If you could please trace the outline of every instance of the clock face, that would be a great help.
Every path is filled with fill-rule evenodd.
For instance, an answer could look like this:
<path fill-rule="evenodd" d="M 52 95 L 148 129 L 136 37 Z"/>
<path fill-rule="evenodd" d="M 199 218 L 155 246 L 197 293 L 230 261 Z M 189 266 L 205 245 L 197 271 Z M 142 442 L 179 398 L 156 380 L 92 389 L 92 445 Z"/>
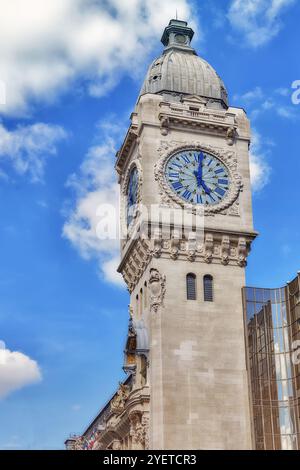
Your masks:
<path fill-rule="evenodd" d="M 208 206 L 209 205 L 215 205 L 221 202 L 226 196 L 229 190 L 230 182 L 229 172 L 224 164 L 217 158 L 209 153 L 198 150 L 187 150 L 176 153 L 168 160 L 165 167 L 165 177 L 172 191 L 186 203 Z"/>
<path fill-rule="evenodd" d="M 138 172 L 136 167 L 134 168 L 133 168 L 130 174 L 127 192 L 127 223 L 129 226 L 134 217 L 135 207 L 137 203 L 138 183 Z"/>

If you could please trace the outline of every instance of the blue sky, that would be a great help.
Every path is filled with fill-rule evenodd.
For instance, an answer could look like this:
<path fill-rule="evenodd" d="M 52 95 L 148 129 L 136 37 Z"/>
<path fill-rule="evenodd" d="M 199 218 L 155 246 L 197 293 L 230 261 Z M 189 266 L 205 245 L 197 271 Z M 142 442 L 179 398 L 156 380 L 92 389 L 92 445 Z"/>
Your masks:
<path fill-rule="evenodd" d="M 118 255 L 117 242 L 109 243 L 98 240 L 95 234 L 97 204 L 116 196 L 117 188 L 113 172 L 114 154 L 121 142 L 142 81 L 151 59 L 161 52 L 160 38 L 163 28 L 174 15 L 177 7 L 179 17 L 190 21 L 196 31 L 193 43 L 198 52 L 215 67 L 228 87 L 231 105 L 245 107 L 253 126 L 252 166 L 254 221 L 260 236 L 254 244 L 247 270 L 247 284 L 259 286 L 279 286 L 292 278 L 300 268 L 300 226 L 298 204 L 300 194 L 299 131 L 300 106 L 292 103 L 292 83 L 300 78 L 300 66 L 298 57 L 300 4 L 291 0 L 245 0 L 211 1 L 165 0 L 162 4 L 156 0 L 113 0 L 109 2 L 84 0 L 49 0 L 40 5 L 37 0 L 0 0 L 1 13 L 0 26 L 0 233 L 1 248 L 0 281 L 0 449 L 59 449 L 70 432 L 82 432 L 111 394 L 122 377 L 122 352 L 126 335 L 128 295 L 114 271 Z"/>

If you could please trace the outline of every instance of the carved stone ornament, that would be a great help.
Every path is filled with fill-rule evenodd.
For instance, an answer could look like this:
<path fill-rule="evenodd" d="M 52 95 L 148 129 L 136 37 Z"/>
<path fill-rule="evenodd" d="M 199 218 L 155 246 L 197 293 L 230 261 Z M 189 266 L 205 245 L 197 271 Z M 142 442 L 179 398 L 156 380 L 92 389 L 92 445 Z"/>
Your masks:
<path fill-rule="evenodd" d="M 116 395 L 115 396 L 112 400 L 110 405 L 111 407 L 111 411 L 117 413 L 119 413 L 123 411 L 125 407 L 125 404 L 129 395 L 130 391 L 129 387 L 121 383 L 120 384 L 120 385 Z"/>
<path fill-rule="evenodd" d="M 149 285 L 150 295 L 150 309 L 156 313 L 159 307 L 163 306 L 164 296 L 165 298 L 166 284 L 166 277 L 161 275 L 157 269 L 152 268 L 150 271 Z"/>
<path fill-rule="evenodd" d="M 144 447 L 146 450 L 149 449 L 149 417 L 145 414 L 143 414 L 142 419 L 143 433 L 143 437 Z"/>
<path fill-rule="evenodd" d="M 149 419 L 143 414 L 140 411 L 134 410 L 129 414 L 130 426 L 130 435 L 132 439 L 133 449 L 136 450 L 141 450 L 149 448 Z"/>
<path fill-rule="evenodd" d="M 177 259 L 179 255 L 180 245 L 180 238 L 179 231 L 177 231 L 175 230 L 172 235 L 170 242 L 170 255 L 171 259 L 175 260 Z"/>
<path fill-rule="evenodd" d="M 214 242 L 213 235 L 211 234 L 207 234 L 205 238 L 204 250 L 205 250 L 204 256 L 205 262 L 209 264 L 212 262 L 213 256 Z"/>
<path fill-rule="evenodd" d="M 158 152 L 161 156 L 155 165 L 155 178 L 159 185 L 161 200 L 165 205 L 171 207 L 175 205 L 182 207 L 186 207 L 185 202 L 170 188 L 165 176 L 165 168 L 170 157 L 175 153 L 187 150 L 197 150 L 206 152 L 211 154 L 220 160 L 227 167 L 230 177 L 230 181 L 231 183 L 227 194 L 224 199 L 217 204 L 209 206 L 204 206 L 204 215 L 213 215 L 221 212 L 233 205 L 233 204 L 237 199 L 242 188 L 242 179 L 238 171 L 236 154 L 234 151 L 217 149 L 215 147 L 199 142 L 191 142 L 161 141 L 161 144 L 158 150 Z M 198 206 L 194 205 L 192 209 L 196 212 L 201 211 L 203 214 L 203 206 Z"/>
<path fill-rule="evenodd" d="M 227 141 L 228 145 L 232 146 L 234 143 L 236 135 L 236 129 L 233 127 L 229 127 L 227 131 Z"/>
<path fill-rule="evenodd" d="M 230 248 L 230 240 L 228 236 L 223 236 L 222 240 L 221 249 L 221 262 L 223 265 L 227 265 L 229 264 Z"/>
<path fill-rule="evenodd" d="M 112 445 L 112 449 L 116 451 L 121 450 L 122 448 L 122 444 L 120 440 L 116 439 L 114 441 L 113 439 Z"/>
<path fill-rule="evenodd" d="M 143 432 L 141 420 L 141 413 L 136 411 L 132 411 L 129 416 L 130 422 L 130 435 L 132 439 L 133 448 L 136 449 L 141 449 L 142 447 Z"/>
<path fill-rule="evenodd" d="M 240 238 L 238 244 L 238 262 L 239 266 L 244 267 L 247 265 L 247 244 L 245 239 L 244 238 Z"/>

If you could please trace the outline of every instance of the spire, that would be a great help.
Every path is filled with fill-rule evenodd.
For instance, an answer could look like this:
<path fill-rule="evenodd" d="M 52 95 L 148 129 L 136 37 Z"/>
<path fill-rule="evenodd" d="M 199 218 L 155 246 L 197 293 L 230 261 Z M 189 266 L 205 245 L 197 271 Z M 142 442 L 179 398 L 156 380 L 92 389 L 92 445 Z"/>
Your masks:
<path fill-rule="evenodd" d="M 171 19 L 168 25 L 165 29 L 161 39 L 161 41 L 165 47 L 165 50 L 171 48 L 178 48 L 193 51 L 190 45 L 192 39 L 194 35 L 194 31 L 189 27 L 188 28 L 187 23 L 188 22 L 176 19 Z"/>

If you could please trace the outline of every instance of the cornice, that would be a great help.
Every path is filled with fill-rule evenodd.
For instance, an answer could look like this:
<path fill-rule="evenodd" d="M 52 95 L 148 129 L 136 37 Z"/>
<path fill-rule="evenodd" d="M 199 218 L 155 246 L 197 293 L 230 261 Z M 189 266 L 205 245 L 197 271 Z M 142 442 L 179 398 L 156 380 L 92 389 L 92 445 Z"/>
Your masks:
<path fill-rule="evenodd" d="M 121 174 L 124 166 L 131 151 L 138 137 L 138 126 L 135 124 L 131 124 L 128 130 L 123 143 L 120 149 L 117 153 L 116 155 L 116 159 L 115 168 L 118 173 Z"/>
<path fill-rule="evenodd" d="M 251 243 L 257 237 L 257 232 L 242 231 L 238 232 L 214 229 L 205 230 L 201 239 L 195 232 L 190 232 L 189 238 L 180 236 L 176 230 L 172 230 L 172 236 L 167 239 L 163 238 L 163 231 L 157 228 L 152 239 L 138 239 L 132 240 L 128 247 L 118 270 L 122 275 L 128 287 L 129 292 L 132 292 L 144 274 L 149 264 L 153 259 L 161 258 L 175 261 L 180 260 L 192 262 L 200 262 L 210 264 L 221 264 L 225 266 L 237 266 L 243 268 L 247 265 L 247 258 L 251 249 Z"/>

